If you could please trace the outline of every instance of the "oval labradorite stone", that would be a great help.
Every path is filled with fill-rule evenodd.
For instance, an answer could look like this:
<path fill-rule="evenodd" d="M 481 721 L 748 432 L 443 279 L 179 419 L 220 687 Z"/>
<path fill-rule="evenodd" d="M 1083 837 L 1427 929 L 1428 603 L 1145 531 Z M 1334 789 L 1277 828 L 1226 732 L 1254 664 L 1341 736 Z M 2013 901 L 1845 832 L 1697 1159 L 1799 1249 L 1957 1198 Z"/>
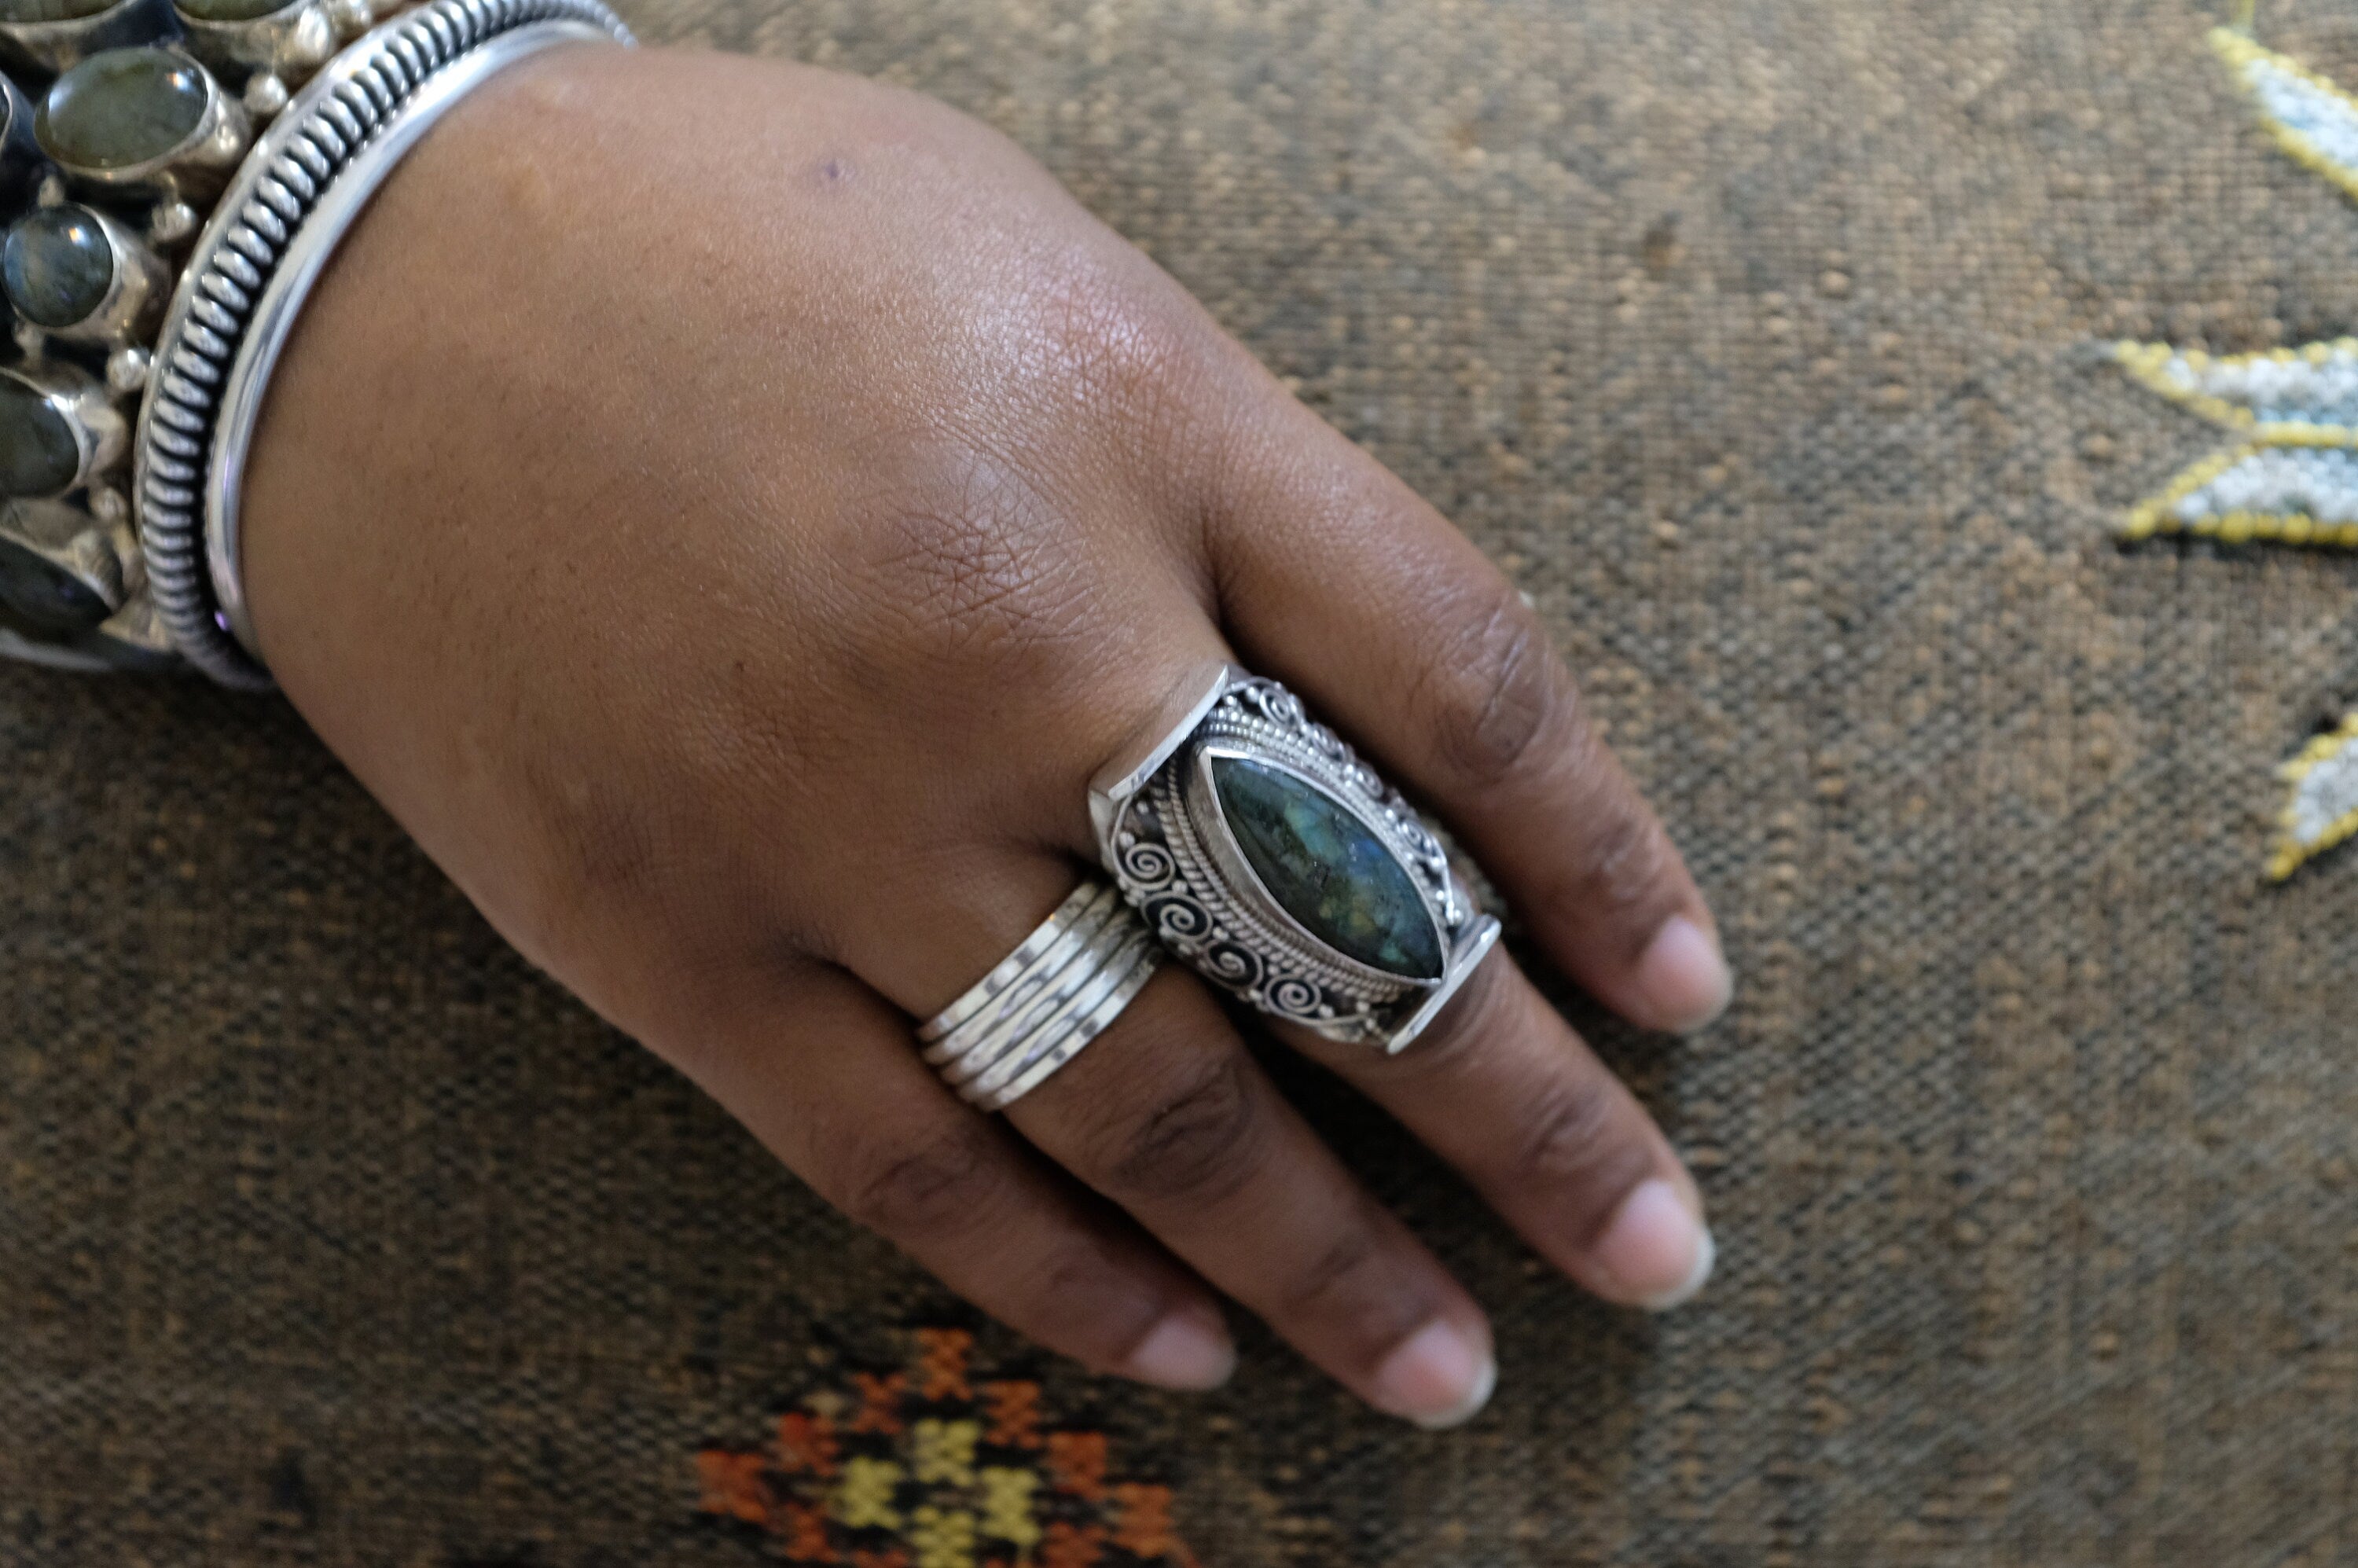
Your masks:
<path fill-rule="evenodd" d="M 1321 790 L 1282 770 L 1246 759 L 1214 756 L 1209 762 L 1222 814 L 1241 851 L 1271 896 L 1308 932 L 1364 965 L 1412 980 L 1437 981 L 1445 968 L 1439 931 L 1411 876 L 1360 819 Z"/>
<path fill-rule="evenodd" d="M 253 21 L 304 4 L 307 0 L 176 0 L 177 8 L 182 15 L 200 21 L 227 23 Z"/>
<path fill-rule="evenodd" d="M 0 539 L 0 604 L 36 630 L 54 633 L 86 632 L 106 620 L 110 612 L 104 600 L 86 584 L 51 562 L 9 540 Z"/>
<path fill-rule="evenodd" d="M 91 317 L 103 304 L 115 275 L 113 250 L 96 218 L 85 209 L 70 205 L 39 209 L 19 220 L 0 249 L 0 282 L 17 310 L 36 325 L 54 329 L 71 328 Z"/>
<path fill-rule="evenodd" d="M 80 19 L 92 16 L 114 4 L 117 0 L 0 0 L 0 23 L 14 24 L 43 23 Z"/>
<path fill-rule="evenodd" d="M 36 136 L 47 153 L 70 168 L 101 172 L 126 168 L 163 157 L 181 146 L 201 124 L 209 100 L 209 81 L 197 64 L 162 47 L 142 47 L 104 51 L 89 57 L 60 76 L 45 97 L 36 119 Z"/>
<path fill-rule="evenodd" d="M 80 449 L 67 418 L 37 391 L 13 377 L 0 376 L 0 496 L 34 497 L 59 494 L 71 484 L 80 469 Z"/>

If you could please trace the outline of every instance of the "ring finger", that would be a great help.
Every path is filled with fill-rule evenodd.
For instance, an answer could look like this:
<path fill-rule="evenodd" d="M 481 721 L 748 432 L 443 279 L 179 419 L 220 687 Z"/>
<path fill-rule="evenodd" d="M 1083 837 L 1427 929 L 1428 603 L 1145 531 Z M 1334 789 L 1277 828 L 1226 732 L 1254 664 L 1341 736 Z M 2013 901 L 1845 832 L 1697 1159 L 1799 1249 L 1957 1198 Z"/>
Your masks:
<path fill-rule="evenodd" d="M 1213 1284 L 1258 1314 L 1312 1360 L 1376 1407 L 1428 1425 L 1450 1425 L 1477 1411 L 1496 1380 L 1489 1328 L 1478 1306 L 1402 1224 L 1372 1198 L 1283 1099 L 1207 992 L 1194 978 L 1173 968 L 1156 976 L 1101 1036 L 1007 1112 L 1009 1122 L 1041 1151 L 1120 1206 Z M 1079 866 L 1047 854 L 998 853 L 930 883 L 993 890 L 990 898 L 960 897 L 957 912 L 926 923 L 934 939 L 919 945 L 878 935 L 846 955 L 856 971 L 916 1017 L 930 1017 L 1019 946 L 1079 880 Z"/>

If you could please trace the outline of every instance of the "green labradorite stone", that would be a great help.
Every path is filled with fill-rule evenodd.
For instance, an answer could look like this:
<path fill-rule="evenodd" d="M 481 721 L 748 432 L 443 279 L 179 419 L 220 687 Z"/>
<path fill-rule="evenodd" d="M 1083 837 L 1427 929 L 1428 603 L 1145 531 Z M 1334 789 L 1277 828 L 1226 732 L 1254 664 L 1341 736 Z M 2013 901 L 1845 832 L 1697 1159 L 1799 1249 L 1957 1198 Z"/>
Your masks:
<path fill-rule="evenodd" d="M 1285 771 L 1245 759 L 1214 756 L 1210 767 L 1222 814 L 1243 854 L 1271 895 L 1304 929 L 1362 964 L 1407 979 L 1427 982 L 1440 979 L 1445 966 L 1439 933 L 1411 876 L 1360 819 L 1326 794 Z"/>
<path fill-rule="evenodd" d="M 0 496 L 34 497 L 57 494 L 71 484 L 80 468 L 80 449 L 67 418 L 37 391 L 11 377 L 0 376 Z"/>
<path fill-rule="evenodd" d="M 53 633 L 79 633 L 98 626 L 110 613 L 105 601 L 86 584 L 60 568 L 10 540 L 0 539 L 0 603 L 34 629 Z"/>
<path fill-rule="evenodd" d="M 176 0 L 177 9 L 186 16 L 204 22 L 233 23 L 255 20 L 302 5 L 306 0 Z"/>
<path fill-rule="evenodd" d="M 38 326 L 55 329 L 70 328 L 90 318 L 104 301 L 114 278 L 114 253 L 96 218 L 85 209 L 70 205 L 39 209 L 21 219 L 10 231 L 0 254 L 0 277 L 9 299 L 22 315 Z"/>
<path fill-rule="evenodd" d="M 36 135 L 45 151 L 70 168 L 98 171 L 127 168 L 167 155 L 184 143 L 202 121 L 209 99 L 208 79 L 194 62 L 162 48 L 144 47 L 103 51 L 66 70 L 51 87 L 37 115 Z"/>
<path fill-rule="evenodd" d="M 80 19 L 94 15 L 114 4 L 117 0 L 0 0 L 0 23 L 13 24 L 41 23 Z"/>

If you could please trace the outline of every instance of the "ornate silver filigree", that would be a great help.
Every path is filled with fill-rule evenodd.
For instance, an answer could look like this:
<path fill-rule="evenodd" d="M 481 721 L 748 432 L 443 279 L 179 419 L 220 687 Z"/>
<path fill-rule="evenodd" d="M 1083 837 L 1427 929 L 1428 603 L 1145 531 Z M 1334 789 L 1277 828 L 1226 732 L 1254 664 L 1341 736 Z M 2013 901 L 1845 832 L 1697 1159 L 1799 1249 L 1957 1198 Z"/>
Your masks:
<path fill-rule="evenodd" d="M 503 66 L 539 49 L 588 38 L 630 42 L 630 32 L 600 0 L 433 0 L 386 23 L 337 56 L 286 106 L 244 159 L 190 254 L 159 336 L 135 439 L 135 477 L 141 537 L 157 613 L 179 652 L 201 671 L 232 687 L 267 687 L 242 597 L 236 516 L 243 461 L 272 369 L 309 288 L 368 197 L 441 113 Z"/>
<path fill-rule="evenodd" d="M 1091 789 L 1092 814 L 1103 863 L 1163 944 L 1207 979 L 1261 1011 L 1339 1040 L 1377 1043 L 1396 1053 L 1415 1038 L 1498 941 L 1499 923 L 1478 911 L 1436 837 L 1410 805 L 1280 684 L 1224 665 L 1214 676 L 1184 691 L 1175 718 L 1134 756 L 1110 767 Z M 1422 981 L 1368 965 L 1335 947 L 1290 914 L 1252 869 L 1224 814 L 1212 780 L 1211 763 L 1225 757 L 1249 760 L 1306 784 L 1357 820 L 1408 875 L 1432 920 L 1444 961 L 1439 976 Z"/>

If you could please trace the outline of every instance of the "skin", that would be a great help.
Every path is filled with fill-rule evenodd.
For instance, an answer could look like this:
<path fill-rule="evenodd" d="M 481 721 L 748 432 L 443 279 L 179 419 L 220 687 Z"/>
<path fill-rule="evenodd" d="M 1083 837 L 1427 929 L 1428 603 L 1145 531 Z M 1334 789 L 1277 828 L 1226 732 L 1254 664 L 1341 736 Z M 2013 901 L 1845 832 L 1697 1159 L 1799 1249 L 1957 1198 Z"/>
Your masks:
<path fill-rule="evenodd" d="M 1000 135 L 931 101 L 831 73 L 729 57 L 582 47 L 536 58 L 471 97 L 407 160 L 342 246 L 277 373 L 247 478 L 245 567 L 259 640 L 286 692 L 342 758 L 518 949 L 718 1098 L 814 1188 L 1005 1323 L 1090 1367 L 1176 1388 L 1214 1385 L 1232 1366 L 1221 1298 L 1243 1304 L 1370 1403 L 1433 1425 L 1469 1416 L 1489 1387 L 1490 1334 L 1478 1305 L 1284 1104 L 1200 981 L 1167 968 L 1101 1040 L 1001 1119 L 960 1105 L 919 1060 L 910 1033 L 1020 942 L 1094 862 L 1085 787 L 1194 670 L 1227 656 L 1284 680 L 1450 824 L 1559 961 L 1610 1007 L 1656 1028 L 1694 1026 L 1727 1000 L 1712 920 L 1663 830 L 1584 720 L 1574 684 L 1520 596 L 1446 521 L 1293 399 L 1174 283 Z M 1400 1057 L 1295 1038 L 1451 1159 L 1548 1260 L 1608 1299 L 1664 1305 L 1709 1268 L 1695 1186 L 1640 1108 L 1501 953 L 1485 965 L 1424 1041 Z"/>

